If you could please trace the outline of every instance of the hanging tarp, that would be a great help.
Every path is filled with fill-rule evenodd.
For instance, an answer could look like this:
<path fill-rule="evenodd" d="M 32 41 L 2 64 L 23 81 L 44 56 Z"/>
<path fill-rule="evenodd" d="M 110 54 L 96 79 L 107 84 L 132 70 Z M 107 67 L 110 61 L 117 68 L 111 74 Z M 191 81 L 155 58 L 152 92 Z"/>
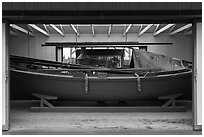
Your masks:
<path fill-rule="evenodd" d="M 188 67 L 184 64 L 186 64 L 186 61 L 183 61 L 183 60 L 170 57 L 154 53 L 141 50 L 135 49 L 133 49 L 133 53 L 132 56 L 134 63 L 134 67 L 137 68 L 150 68 L 148 69 L 155 68 L 159 68 L 166 71 L 171 71 L 176 70 L 185 69 Z"/>

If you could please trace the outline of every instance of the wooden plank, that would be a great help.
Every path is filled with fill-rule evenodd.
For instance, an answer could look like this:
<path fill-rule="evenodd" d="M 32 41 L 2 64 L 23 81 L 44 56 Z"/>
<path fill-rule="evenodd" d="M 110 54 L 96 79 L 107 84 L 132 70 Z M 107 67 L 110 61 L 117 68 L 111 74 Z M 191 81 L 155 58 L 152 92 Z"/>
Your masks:
<path fill-rule="evenodd" d="M 139 31 L 141 32 L 137 35 L 140 36 L 144 33 L 152 26 L 154 25 L 152 24 L 147 25 L 143 30 Z"/>
<path fill-rule="evenodd" d="M 49 33 L 37 26 L 38 25 L 32 24 L 27 24 L 32 27 L 43 34 L 49 37 Z"/>
<path fill-rule="evenodd" d="M 190 24 L 188 24 L 177 29 L 171 32 L 169 35 L 173 35 L 182 31 L 191 27 L 192 26 L 191 22 Z"/>
<path fill-rule="evenodd" d="M 53 96 L 45 95 L 36 93 L 32 93 L 32 95 L 36 97 L 42 99 L 40 98 L 45 99 L 52 100 L 50 99 L 55 100 L 59 98 L 55 96 Z"/>
<path fill-rule="evenodd" d="M 157 106 L 155 107 L 123 107 L 93 107 L 80 106 L 76 107 L 53 107 L 55 108 L 46 107 L 42 108 L 38 107 L 31 107 L 31 112 L 112 112 L 110 113 L 115 112 L 183 112 L 185 111 L 185 107 L 180 106 L 178 107 L 165 107 L 167 108 Z"/>
<path fill-rule="evenodd" d="M 168 24 L 162 28 L 158 30 L 154 33 L 154 36 L 156 36 L 162 32 L 163 32 L 171 27 L 175 25 L 176 24 Z"/>
<path fill-rule="evenodd" d="M 178 93 L 178 94 L 169 95 L 165 96 L 161 96 L 157 98 L 159 99 L 165 99 L 176 98 L 182 95 L 182 93 Z"/>
<path fill-rule="evenodd" d="M 165 107 L 165 108 L 169 106 L 173 101 L 174 100 L 170 99 L 163 105 L 161 106 L 164 107 Z"/>
<path fill-rule="evenodd" d="M 144 42 L 146 43 L 134 42 L 46 42 L 40 46 L 54 46 L 69 47 L 112 47 L 110 46 L 115 47 L 137 47 L 141 45 L 149 45 L 147 46 L 152 45 L 171 45 L 174 43 L 152 43 Z"/>
<path fill-rule="evenodd" d="M 46 100 L 44 99 L 43 98 L 43 103 L 49 107 L 54 108 L 54 106 Z"/>

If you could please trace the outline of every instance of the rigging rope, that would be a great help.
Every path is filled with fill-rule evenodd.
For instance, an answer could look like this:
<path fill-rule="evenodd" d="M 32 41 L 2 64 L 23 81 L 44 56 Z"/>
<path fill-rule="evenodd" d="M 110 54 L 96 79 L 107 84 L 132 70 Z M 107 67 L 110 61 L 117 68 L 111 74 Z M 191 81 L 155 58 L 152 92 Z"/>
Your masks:
<path fill-rule="evenodd" d="M 137 80 L 137 88 L 138 92 L 141 92 L 141 85 L 140 76 L 136 73 L 133 74 L 136 76 Z"/>
<path fill-rule="evenodd" d="M 85 77 L 85 94 L 88 94 L 88 74 L 86 72 Z"/>

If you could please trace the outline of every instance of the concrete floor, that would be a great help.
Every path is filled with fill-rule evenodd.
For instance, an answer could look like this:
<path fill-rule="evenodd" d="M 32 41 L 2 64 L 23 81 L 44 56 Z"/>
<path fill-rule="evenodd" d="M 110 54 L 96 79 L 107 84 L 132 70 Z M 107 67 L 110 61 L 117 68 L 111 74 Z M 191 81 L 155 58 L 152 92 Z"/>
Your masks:
<path fill-rule="evenodd" d="M 11 102 L 10 128 L 10 130 L 2 133 L 5 134 L 78 134 L 76 135 L 85 134 L 122 134 L 120 135 L 135 134 L 139 135 L 148 134 L 152 134 L 156 135 L 167 134 L 179 135 L 184 134 L 202 134 L 202 131 L 193 131 L 192 122 L 192 113 L 191 109 L 186 112 L 138 112 L 104 113 L 84 113 L 59 112 L 55 113 L 51 112 L 36 113 L 30 112 L 29 108 L 37 103 L 30 102 Z"/>

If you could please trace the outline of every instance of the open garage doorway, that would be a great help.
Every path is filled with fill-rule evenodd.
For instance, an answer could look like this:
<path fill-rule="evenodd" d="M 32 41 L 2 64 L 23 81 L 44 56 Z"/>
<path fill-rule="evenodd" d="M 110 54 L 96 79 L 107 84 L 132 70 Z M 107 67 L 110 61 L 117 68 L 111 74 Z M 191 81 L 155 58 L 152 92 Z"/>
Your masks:
<path fill-rule="evenodd" d="M 104 62 L 103 60 L 109 61 L 113 58 L 118 58 L 119 62 L 108 67 L 107 63 L 101 63 L 100 68 L 105 66 L 108 68 L 121 69 L 122 65 L 127 66 L 132 70 L 131 61 L 135 61 L 132 51 L 138 49 L 153 53 L 154 56 L 158 55 L 171 57 L 179 62 L 174 67 L 180 66 L 185 67 L 187 64 L 190 69 L 194 70 L 194 52 L 194 32 L 193 28 L 194 22 L 180 23 L 143 24 L 135 22 L 136 24 L 125 23 L 123 24 L 86 24 L 78 23 L 69 24 L 65 23 L 43 24 L 43 22 L 34 24 L 24 23 L 17 23 L 13 22 L 9 24 L 9 53 L 13 58 L 13 60 L 18 61 L 22 59 L 28 61 L 35 62 L 35 65 L 28 66 L 14 63 L 12 65 L 15 69 L 19 67 L 24 67 L 17 72 L 23 71 L 28 68 L 36 69 L 40 68 L 49 71 L 48 69 L 55 69 L 58 67 L 63 67 L 61 63 L 65 62 L 76 65 L 70 67 L 78 67 L 77 57 L 78 59 L 82 53 L 84 54 L 82 47 L 77 47 L 79 43 L 96 44 L 98 42 L 105 42 L 107 43 L 103 43 L 106 47 L 100 48 L 95 52 L 91 52 L 95 47 L 90 47 L 86 49 L 86 54 L 90 57 L 97 58 L 97 62 Z M 107 102 L 103 100 L 100 100 L 101 96 L 96 96 L 100 99 L 93 104 L 92 104 L 97 111 L 101 107 L 107 108 L 109 104 L 112 107 L 120 107 L 121 111 L 115 110 L 118 112 L 125 112 L 120 115 L 114 114 L 110 114 L 100 115 L 100 113 L 92 113 L 89 115 L 85 113 L 73 113 L 80 110 L 80 109 L 86 112 L 86 104 L 81 106 L 77 110 L 72 108 L 69 113 L 67 118 L 64 114 L 56 113 L 38 113 L 30 112 L 30 107 L 38 107 L 42 105 L 37 99 L 43 99 L 43 97 L 35 94 L 29 93 L 24 90 L 20 90 L 16 93 L 16 89 L 25 89 L 30 86 L 37 89 L 38 84 L 34 86 L 30 85 L 28 86 L 22 85 L 22 80 L 17 80 L 18 84 L 15 83 L 15 88 L 10 87 L 11 109 L 10 114 L 13 119 L 11 117 L 11 122 L 16 120 L 17 116 L 20 120 L 19 128 L 14 122 L 10 125 L 19 129 L 30 129 L 36 127 L 41 133 L 43 128 L 53 129 L 52 124 L 45 124 L 37 125 L 45 118 L 49 118 L 53 120 L 58 117 L 57 121 L 59 122 L 60 128 L 65 127 L 66 130 L 70 129 L 70 132 L 74 130 L 78 131 L 85 127 L 85 123 L 90 124 L 83 129 L 91 128 L 96 134 L 99 130 L 110 131 L 110 129 L 116 130 L 120 130 L 121 132 L 128 133 L 137 129 L 144 130 L 150 130 L 155 129 L 159 133 L 159 129 L 172 130 L 180 129 L 182 130 L 194 128 L 193 127 L 192 106 L 193 96 L 192 92 L 193 86 L 190 93 L 179 97 L 175 104 L 180 105 L 185 105 L 187 108 L 184 113 L 177 113 L 167 112 L 163 113 L 159 112 L 148 113 L 140 112 L 135 118 L 135 112 L 129 114 L 132 103 L 121 99 L 114 102 Z M 86 95 L 90 88 L 86 83 L 90 84 L 91 80 L 89 80 L 90 76 L 85 75 L 84 83 L 82 86 L 82 93 Z M 118 41 L 125 45 L 129 42 L 136 42 L 132 50 L 127 50 L 123 47 L 117 47 Z M 40 102 L 49 107 L 50 103 L 58 106 L 58 102 L 54 102 L 57 96 L 46 94 L 42 95 L 46 95 L 46 99 L 52 98 L 54 101 L 48 103 Z M 63 121 L 69 120 L 73 119 L 74 114 L 78 120 L 76 121 L 72 121 L 67 125 L 63 125 Z M 65 54 L 66 48 L 69 43 L 76 45 L 67 51 L 68 55 Z M 137 75 L 133 77 L 137 82 L 135 90 L 139 90 L 138 79 L 140 80 Z M 100 73 L 100 78 L 103 79 L 108 78 L 103 69 L 103 73 Z M 169 99 L 169 96 L 163 94 L 160 98 L 165 105 L 164 97 Z M 108 44 L 116 42 L 116 46 L 108 47 L 107 42 L 110 42 Z M 103 50 L 113 50 L 111 56 Z M 69 73 L 66 69 L 61 71 L 63 75 Z M 103 54 L 103 58 L 101 55 L 96 57 L 93 53 L 98 53 Z M 46 86 L 52 91 L 52 84 Z M 55 61 L 55 66 L 51 65 L 47 66 L 45 64 L 51 64 Z M 134 125 L 131 121 L 137 122 L 139 126 Z M 126 115 L 132 118 L 130 120 L 126 119 Z M 154 115 L 158 115 L 162 116 L 157 119 Z M 162 103 L 149 99 L 154 103 Z M 87 66 L 87 61 L 81 65 Z M 127 126 L 121 124 L 126 121 Z M 95 61 L 92 66 L 96 68 Z M 67 134 L 61 130 L 59 131 L 63 134 Z M 122 123 L 118 122 L 125 118 Z M 12 78 L 15 79 L 22 76 L 14 77 Z M 190 84 L 193 84 L 192 77 Z M 22 112 L 24 115 L 17 115 Z M 98 122 L 103 124 L 101 125 L 97 125 Z M 74 102 L 69 102 L 68 105 L 69 105 Z M 144 101 L 139 103 L 143 105 Z M 124 51 L 122 55 L 120 51 Z M 70 88 L 74 85 L 70 84 Z M 21 100 L 19 104 L 17 100 Z M 39 119 L 31 123 L 35 119 Z M 184 62 L 179 60 L 178 59 L 184 60 Z M 115 73 L 113 78 L 116 78 Z M 74 57 L 70 55 L 75 54 Z M 128 110 L 126 113 L 124 109 Z M 175 102 L 169 102 L 174 104 Z M 143 115 L 145 117 L 139 117 Z"/>

